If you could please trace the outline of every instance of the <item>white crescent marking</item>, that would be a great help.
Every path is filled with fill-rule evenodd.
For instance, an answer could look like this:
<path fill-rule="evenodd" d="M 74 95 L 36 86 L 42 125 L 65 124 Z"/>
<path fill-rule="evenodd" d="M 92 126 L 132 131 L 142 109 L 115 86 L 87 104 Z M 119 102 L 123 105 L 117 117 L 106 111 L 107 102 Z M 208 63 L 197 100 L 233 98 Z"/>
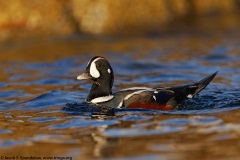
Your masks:
<path fill-rule="evenodd" d="M 92 62 L 90 66 L 90 72 L 91 76 L 95 78 L 99 78 L 100 76 L 100 74 L 96 67 L 96 63 L 95 62 L 101 59 L 104 59 L 100 57 L 101 58 L 97 58 L 93 61 Z"/>

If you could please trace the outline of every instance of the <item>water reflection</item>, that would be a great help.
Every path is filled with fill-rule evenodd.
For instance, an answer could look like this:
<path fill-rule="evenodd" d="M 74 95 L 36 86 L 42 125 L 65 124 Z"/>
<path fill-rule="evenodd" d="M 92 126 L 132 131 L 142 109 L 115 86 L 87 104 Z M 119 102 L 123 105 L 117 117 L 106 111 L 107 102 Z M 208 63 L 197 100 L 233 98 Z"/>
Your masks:
<path fill-rule="evenodd" d="M 16 51 L 16 56 L 21 54 L 21 58 L 13 57 L 12 61 L 0 61 L 3 72 L 0 76 L 0 133 L 1 137 L 0 144 L 0 155 L 14 154 L 35 155 L 71 155 L 88 159 L 99 158 L 114 159 L 189 159 L 234 158 L 239 156 L 240 139 L 239 116 L 240 101 L 239 96 L 240 69 L 239 42 L 235 36 L 225 39 L 209 35 L 207 38 L 200 35 L 185 35 L 152 39 L 146 38 L 117 40 L 113 42 L 107 41 L 75 39 L 75 43 L 64 41 L 54 43 L 45 48 L 56 49 L 65 51 L 58 57 L 52 55 L 38 56 L 26 59 L 30 55 L 22 51 Z M 114 91 L 129 87 L 137 86 L 160 87 L 177 85 L 196 81 L 219 69 L 219 74 L 209 86 L 193 99 L 185 102 L 175 111 L 159 111 L 139 109 L 114 109 L 114 116 L 107 117 L 101 116 L 99 110 L 93 107 L 86 107 L 84 101 L 88 93 L 90 86 L 88 81 L 82 82 L 77 81 L 76 77 L 85 66 L 92 55 L 100 55 L 108 57 L 116 73 Z M 36 53 L 41 51 L 35 50 L 30 51 Z M 70 104 L 78 104 L 76 108 Z"/>

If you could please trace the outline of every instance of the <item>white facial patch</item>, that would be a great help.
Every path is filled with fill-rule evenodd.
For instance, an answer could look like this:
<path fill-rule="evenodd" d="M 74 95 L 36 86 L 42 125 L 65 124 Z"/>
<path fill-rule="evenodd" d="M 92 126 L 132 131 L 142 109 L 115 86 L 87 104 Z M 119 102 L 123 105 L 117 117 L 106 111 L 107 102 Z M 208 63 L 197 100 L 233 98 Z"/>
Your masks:
<path fill-rule="evenodd" d="M 97 58 L 93 61 L 92 62 L 90 68 L 90 75 L 95 78 L 99 78 L 100 76 L 100 74 L 96 67 L 96 63 L 95 62 L 103 58 Z"/>
<path fill-rule="evenodd" d="M 109 69 L 107 70 L 110 75 L 111 71 L 111 70 Z"/>

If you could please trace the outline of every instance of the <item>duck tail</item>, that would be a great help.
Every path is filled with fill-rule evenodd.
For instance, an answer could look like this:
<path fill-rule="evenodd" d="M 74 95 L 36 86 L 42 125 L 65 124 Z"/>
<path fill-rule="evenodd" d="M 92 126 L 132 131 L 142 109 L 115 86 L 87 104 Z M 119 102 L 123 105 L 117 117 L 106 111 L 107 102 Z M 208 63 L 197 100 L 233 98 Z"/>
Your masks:
<path fill-rule="evenodd" d="M 193 96 L 200 92 L 201 91 L 205 88 L 206 88 L 207 85 L 213 80 L 216 75 L 217 75 L 218 71 L 216 71 L 216 72 L 208 76 L 196 83 L 194 84 L 198 87 L 197 88 L 194 93 Z"/>
<path fill-rule="evenodd" d="M 186 99 L 190 99 L 192 98 L 206 87 L 214 78 L 218 72 L 218 71 L 206 77 L 198 82 L 193 83 L 188 85 L 181 86 L 170 88 L 170 90 L 174 91 L 175 95 L 175 101 L 179 103 Z"/>

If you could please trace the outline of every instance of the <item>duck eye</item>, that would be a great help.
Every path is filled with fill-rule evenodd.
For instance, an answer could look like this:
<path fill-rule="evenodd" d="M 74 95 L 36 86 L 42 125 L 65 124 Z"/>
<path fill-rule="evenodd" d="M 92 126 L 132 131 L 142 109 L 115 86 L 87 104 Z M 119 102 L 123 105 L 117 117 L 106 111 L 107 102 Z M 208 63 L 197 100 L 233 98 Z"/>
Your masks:
<path fill-rule="evenodd" d="M 96 64 L 97 69 L 98 68 L 101 68 L 101 64 Z"/>

